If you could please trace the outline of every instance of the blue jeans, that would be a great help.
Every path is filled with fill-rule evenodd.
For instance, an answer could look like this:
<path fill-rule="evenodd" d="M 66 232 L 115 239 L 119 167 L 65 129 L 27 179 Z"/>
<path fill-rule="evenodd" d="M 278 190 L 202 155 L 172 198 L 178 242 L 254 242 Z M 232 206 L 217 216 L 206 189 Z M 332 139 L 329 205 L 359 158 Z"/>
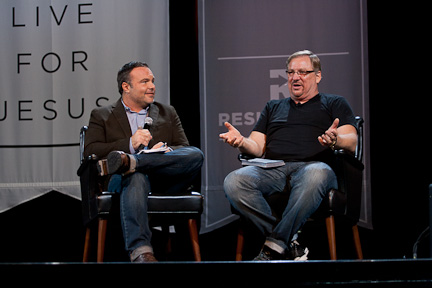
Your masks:
<path fill-rule="evenodd" d="M 293 237 L 318 207 L 324 197 L 330 189 L 337 188 L 337 180 L 334 172 L 328 165 L 322 162 L 286 162 L 286 166 L 268 169 L 252 166 L 246 166 L 234 171 L 227 175 L 224 182 L 224 187 L 225 193 L 230 203 L 240 214 L 244 219 L 252 224 L 270 241 L 276 244 L 286 250 Z M 280 222 L 276 224 L 276 219 L 272 214 L 271 209 L 265 198 L 274 193 L 280 193 L 284 190 L 287 175 L 291 177 L 290 181 L 291 189 L 288 203 L 284 211 Z"/>
<path fill-rule="evenodd" d="M 187 189 L 199 172 L 203 162 L 204 157 L 202 152 L 198 148 L 192 147 L 185 147 L 163 154 L 145 154 L 133 155 L 137 161 L 137 172 L 124 176 L 116 174 L 111 177 L 108 187 L 109 191 L 120 193 L 120 210 L 121 222 L 126 250 L 131 253 L 138 248 L 142 248 L 139 254 L 134 256 L 147 252 L 153 252 L 151 244 L 151 232 L 148 221 L 147 209 L 148 195 L 150 191 L 160 193 L 180 193 Z"/>

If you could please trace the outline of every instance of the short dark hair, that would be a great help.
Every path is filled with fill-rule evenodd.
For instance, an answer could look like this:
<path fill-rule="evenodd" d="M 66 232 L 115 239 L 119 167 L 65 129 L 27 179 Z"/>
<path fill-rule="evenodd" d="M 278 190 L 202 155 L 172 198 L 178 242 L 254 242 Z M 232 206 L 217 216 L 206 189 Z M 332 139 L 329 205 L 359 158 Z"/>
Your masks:
<path fill-rule="evenodd" d="M 130 61 L 132 62 L 127 63 L 124 65 L 122 67 L 118 72 L 117 76 L 118 90 L 121 95 L 122 95 L 123 91 L 122 84 L 124 82 L 130 84 L 130 73 L 134 68 L 141 67 L 145 67 L 149 68 L 148 64 L 144 62 L 134 61 Z"/>

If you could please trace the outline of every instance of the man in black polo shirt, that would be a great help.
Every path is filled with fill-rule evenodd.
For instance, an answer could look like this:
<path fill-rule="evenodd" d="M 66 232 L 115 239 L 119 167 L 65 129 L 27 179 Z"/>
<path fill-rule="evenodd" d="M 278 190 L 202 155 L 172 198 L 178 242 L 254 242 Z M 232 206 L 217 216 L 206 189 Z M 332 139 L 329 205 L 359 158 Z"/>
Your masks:
<path fill-rule="evenodd" d="M 301 247 L 297 241 L 297 232 L 319 206 L 323 198 L 330 189 L 337 188 L 336 176 L 328 164 L 332 157 L 332 150 L 340 148 L 354 153 L 357 142 L 357 132 L 354 115 L 347 101 L 342 96 L 318 93 L 318 85 L 321 80 L 321 66 L 319 58 L 310 51 L 304 50 L 292 54 L 287 61 L 287 70 L 290 98 L 269 101 L 249 137 L 242 136 L 238 130 L 228 122 L 224 123 L 229 131 L 219 135 L 225 142 L 245 153 L 258 157 L 285 161 L 285 166 L 267 169 L 254 166 L 246 166 L 232 172 L 225 178 L 224 189 L 227 197 L 233 207 L 248 221 L 267 237 L 260 254 L 254 260 L 276 260 L 280 259 L 307 260 L 308 249 Z M 291 188 L 290 197 L 280 222 L 276 225 L 269 206 L 264 197 L 274 193 L 282 193 L 289 175 Z"/>

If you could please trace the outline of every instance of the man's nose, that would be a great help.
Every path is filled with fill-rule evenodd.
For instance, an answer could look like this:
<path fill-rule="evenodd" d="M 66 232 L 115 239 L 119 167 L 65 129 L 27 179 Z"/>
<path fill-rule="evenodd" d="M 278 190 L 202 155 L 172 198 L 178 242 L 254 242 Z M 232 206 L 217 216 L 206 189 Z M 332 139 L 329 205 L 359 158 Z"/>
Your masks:
<path fill-rule="evenodd" d="M 299 80 L 300 78 L 299 74 L 296 72 L 294 72 L 292 79 L 295 80 Z"/>

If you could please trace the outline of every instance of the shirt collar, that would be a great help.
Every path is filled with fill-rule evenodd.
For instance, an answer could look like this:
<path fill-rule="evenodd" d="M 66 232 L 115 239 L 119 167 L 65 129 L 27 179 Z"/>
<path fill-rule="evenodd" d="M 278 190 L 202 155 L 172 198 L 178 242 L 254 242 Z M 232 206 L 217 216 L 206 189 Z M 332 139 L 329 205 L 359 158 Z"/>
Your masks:
<path fill-rule="evenodd" d="M 148 112 L 150 105 L 138 112 L 135 112 L 133 111 L 124 103 L 122 98 L 121 97 L 121 101 L 124 107 L 126 112 L 129 113 L 135 113 L 141 115 L 146 115 Z"/>

